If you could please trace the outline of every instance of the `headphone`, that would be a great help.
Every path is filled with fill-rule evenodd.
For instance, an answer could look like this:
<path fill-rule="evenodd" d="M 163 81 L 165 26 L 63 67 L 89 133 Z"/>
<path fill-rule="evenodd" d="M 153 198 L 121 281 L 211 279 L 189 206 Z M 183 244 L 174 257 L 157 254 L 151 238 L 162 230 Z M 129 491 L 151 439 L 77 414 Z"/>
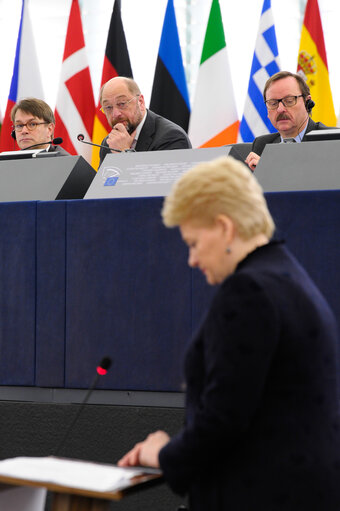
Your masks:
<path fill-rule="evenodd" d="M 11 136 L 15 141 L 16 139 L 16 133 L 14 128 L 11 132 Z"/>
<path fill-rule="evenodd" d="M 315 102 L 311 99 L 307 99 L 305 103 L 306 111 L 307 109 L 308 114 L 311 113 L 312 110 L 315 105 Z"/>

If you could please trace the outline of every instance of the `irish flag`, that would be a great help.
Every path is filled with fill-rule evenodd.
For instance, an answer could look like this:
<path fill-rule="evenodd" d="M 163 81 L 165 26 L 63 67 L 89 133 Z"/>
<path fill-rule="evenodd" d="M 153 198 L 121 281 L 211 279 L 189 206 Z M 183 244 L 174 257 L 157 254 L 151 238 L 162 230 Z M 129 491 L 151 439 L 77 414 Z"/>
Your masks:
<path fill-rule="evenodd" d="M 189 136 L 193 147 L 216 147 L 237 142 L 239 122 L 235 102 L 225 38 L 220 7 L 218 0 L 212 0 L 211 8 L 207 26 L 193 104 L 189 124 Z"/>
<path fill-rule="evenodd" d="M 322 25 L 318 3 L 318 0 L 308 0 L 306 7 L 304 20 L 302 28 L 298 60 L 298 72 L 304 76 L 310 89 L 312 98 L 315 103 L 312 113 L 312 116 L 315 121 L 320 121 L 329 126 L 336 126 L 336 119 L 330 85 L 326 51 L 324 41 Z"/>

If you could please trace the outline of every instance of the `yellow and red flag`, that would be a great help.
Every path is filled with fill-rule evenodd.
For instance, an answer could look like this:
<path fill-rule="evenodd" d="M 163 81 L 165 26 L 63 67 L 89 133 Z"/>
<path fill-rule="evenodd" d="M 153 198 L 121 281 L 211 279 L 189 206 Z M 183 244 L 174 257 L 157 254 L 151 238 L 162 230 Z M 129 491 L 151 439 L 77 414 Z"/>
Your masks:
<path fill-rule="evenodd" d="M 312 98 L 315 103 L 313 110 L 313 120 L 320 121 L 329 126 L 336 126 L 336 118 L 330 85 L 326 51 L 324 41 L 322 25 L 318 3 L 318 0 L 308 0 L 307 2 L 301 35 L 297 71 L 304 76 L 310 89 Z"/>

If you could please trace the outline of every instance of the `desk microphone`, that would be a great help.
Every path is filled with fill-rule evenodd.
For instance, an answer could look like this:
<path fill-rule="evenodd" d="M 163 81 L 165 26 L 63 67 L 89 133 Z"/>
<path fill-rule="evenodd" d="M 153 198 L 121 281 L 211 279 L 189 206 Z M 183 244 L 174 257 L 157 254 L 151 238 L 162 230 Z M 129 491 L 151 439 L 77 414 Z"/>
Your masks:
<path fill-rule="evenodd" d="M 111 150 L 117 152 L 125 152 L 117 149 L 113 149 L 107 146 L 102 145 L 93 143 L 91 142 L 87 142 L 83 139 L 85 138 L 83 134 L 78 134 L 77 138 L 78 140 L 79 141 L 85 144 L 86 144 L 98 147 L 103 148 L 110 151 Z"/>
<path fill-rule="evenodd" d="M 108 146 L 102 145 L 84 141 L 84 135 L 82 134 L 78 134 L 77 138 L 78 140 L 79 141 L 85 144 L 86 144 L 98 147 L 103 148 L 107 151 L 113 151 L 121 153 L 124 152 L 135 152 L 135 150 L 133 149 L 120 150 L 112 148 L 111 148 Z"/>
<path fill-rule="evenodd" d="M 60 137 L 57 137 L 52 140 L 47 141 L 45 142 L 41 142 L 37 144 L 35 144 L 25 148 L 25 150 L 28 150 L 32 148 L 47 144 L 52 145 L 50 144 L 56 145 L 60 145 L 63 141 L 64 140 Z"/>
<path fill-rule="evenodd" d="M 77 412 L 75 415 L 73 420 L 67 429 L 55 452 L 55 456 L 58 456 L 62 447 L 64 446 L 67 439 L 71 430 L 78 419 L 80 414 L 81 413 L 97 383 L 100 376 L 104 376 L 108 371 L 112 363 L 111 358 L 106 356 L 101 361 L 99 365 L 96 369 L 96 374 Z"/>

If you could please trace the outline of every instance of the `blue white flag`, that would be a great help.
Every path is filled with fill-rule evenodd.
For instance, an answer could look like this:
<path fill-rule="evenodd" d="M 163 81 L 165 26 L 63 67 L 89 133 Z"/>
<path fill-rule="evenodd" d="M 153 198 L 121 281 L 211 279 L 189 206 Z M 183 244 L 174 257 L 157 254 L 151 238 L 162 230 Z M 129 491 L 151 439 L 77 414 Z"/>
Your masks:
<path fill-rule="evenodd" d="M 238 142 L 252 142 L 255 137 L 276 131 L 267 117 L 267 109 L 264 103 L 263 96 L 263 92 L 265 84 L 268 78 L 280 70 L 277 44 L 274 21 L 271 6 L 271 0 L 264 0 L 260 21 L 259 29 L 256 41 L 249 82 L 243 117 L 240 125 Z"/>

